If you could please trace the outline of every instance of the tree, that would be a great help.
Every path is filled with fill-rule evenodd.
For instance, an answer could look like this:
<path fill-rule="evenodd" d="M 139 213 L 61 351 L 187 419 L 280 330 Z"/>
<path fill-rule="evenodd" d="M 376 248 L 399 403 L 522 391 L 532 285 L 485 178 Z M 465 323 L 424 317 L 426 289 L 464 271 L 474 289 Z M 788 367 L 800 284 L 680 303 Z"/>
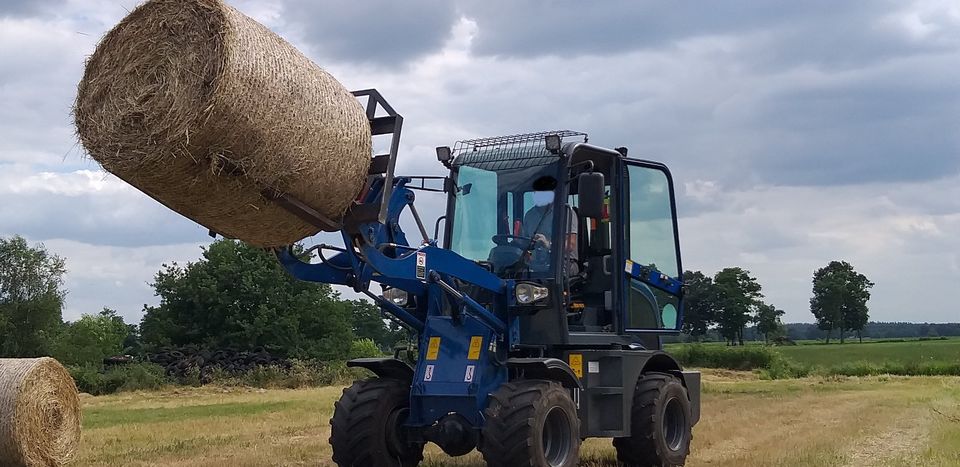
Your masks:
<path fill-rule="evenodd" d="M 54 336 L 62 322 L 62 308 L 66 292 L 61 289 L 66 269 L 64 259 L 48 252 L 41 243 L 31 248 L 23 237 L 14 236 L 9 239 L 0 238 L 0 357 L 35 357 L 49 354 Z"/>
<path fill-rule="evenodd" d="M 827 331 L 827 342 L 829 342 L 830 333 L 835 329 L 839 330 L 840 342 L 844 343 L 845 331 L 856 330 L 861 333 L 869 318 L 866 302 L 870 299 L 870 289 L 875 285 L 862 274 L 856 272 L 852 265 L 844 261 L 831 261 L 828 265 L 815 271 L 813 277 L 813 295 L 810 301 L 811 311 L 815 318 L 819 328 Z"/>
<path fill-rule="evenodd" d="M 96 315 L 86 314 L 76 321 L 65 324 L 54 346 L 54 354 L 58 360 L 67 365 L 77 365 L 87 363 L 100 363 L 104 358 L 121 353 L 123 349 L 123 344 L 130 332 L 130 328 L 114 310 L 105 308 Z"/>
<path fill-rule="evenodd" d="M 213 243 L 203 251 L 202 259 L 182 267 L 176 264 L 166 265 L 157 274 L 153 285 L 160 300 L 159 306 L 146 306 L 140 330 L 143 343 L 153 348 L 169 345 L 181 346 L 191 344 L 211 348 L 252 349 L 262 347 L 280 356 L 332 360 L 346 358 L 353 338 L 349 302 L 341 301 L 328 285 L 296 280 L 285 271 L 271 254 L 240 242 L 223 239 Z"/>
<path fill-rule="evenodd" d="M 743 331 L 750 318 L 751 311 L 755 308 L 763 296 L 760 292 L 761 288 L 755 277 L 751 277 L 748 271 L 738 267 L 724 268 L 716 274 L 713 281 L 717 295 L 719 308 L 717 321 L 721 335 L 730 343 L 738 343 L 743 346 Z"/>
<path fill-rule="evenodd" d="M 390 350 L 400 341 L 404 339 L 407 333 L 393 322 L 388 326 L 385 322 L 377 305 L 365 300 L 355 300 L 350 302 L 352 309 L 351 318 L 353 333 L 359 340 L 364 338 L 373 340 L 381 350 Z"/>
<path fill-rule="evenodd" d="M 712 278 L 699 271 L 686 271 L 682 274 L 685 288 L 684 299 L 684 318 L 682 331 L 698 339 L 705 335 L 710 326 L 716 321 L 718 311 L 717 294 Z"/>
<path fill-rule="evenodd" d="M 772 334 L 778 331 L 783 326 L 781 322 L 780 317 L 784 315 L 784 311 L 778 309 L 772 305 L 764 303 L 759 303 L 756 307 L 754 321 L 757 332 L 764 336 L 764 342 L 768 343 Z"/>

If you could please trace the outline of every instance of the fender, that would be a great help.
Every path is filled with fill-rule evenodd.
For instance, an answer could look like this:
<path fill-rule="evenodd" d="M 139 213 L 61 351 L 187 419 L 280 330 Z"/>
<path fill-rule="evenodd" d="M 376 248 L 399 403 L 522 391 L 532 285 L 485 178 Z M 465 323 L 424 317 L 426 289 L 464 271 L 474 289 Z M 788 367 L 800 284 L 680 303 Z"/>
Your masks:
<path fill-rule="evenodd" d="M 579 379 L 567 363 L 562 360 L 554 358 L 508 358 L 507 365 L 511 372 L 521 372 L 525 378 L 540 379 L 546 379 L 556 381 L 565 387 L 570 388 L 584 389 Z"/>
<path fill-rule="evenodd" d="M 662 351 L 658 351 L 648 359 L 643 368 L 642 373 L 653 371 L 673 374 L 679 378 L 687 391 L 691 407 L 691 425 L 695 425 L 699 421 L 701 408 L 700 407 L 701 375 L 699 371 L 682 371 L 680 364 L 670 355 Z"/>
<path fill-rule="evenodd" d="M 378 377 L 396 379 L 411 383 L 414 375 L 414 370 L 406 363 L 394 358 L 358 358 L 347 361 L 346 367 L 358 367 L 365 368 L 375 373 Z"/>

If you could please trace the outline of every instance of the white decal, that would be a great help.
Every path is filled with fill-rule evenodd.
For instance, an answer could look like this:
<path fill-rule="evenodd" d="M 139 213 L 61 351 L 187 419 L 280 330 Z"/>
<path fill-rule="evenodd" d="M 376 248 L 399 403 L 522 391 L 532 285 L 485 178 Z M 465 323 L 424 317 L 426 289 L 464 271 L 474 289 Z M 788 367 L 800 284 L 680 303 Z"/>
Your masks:
<path fill-rule="evenodd" d="M 599 362 L 597 361 L 589 361 L 588 364 L 588 373 L 599 373 Z"/>
<path fill-rule="evenodd" d="M 416 261 L 416 277 L 419 279 L 425 279 L 426 275 L 426 254 L 423 252 L 417 252 Z"/>
<path fill-rule="evenodd" d="M 466 368 L 465 376 L 464 378 L 464 382 L 472 382 L 474 377 L 474 375 L 475 365 L 468 365 Z"/>
<path fill-rule="evenodd" d="M 424 380 L 425 381 L 432 381 L 432 379 L 434 371 L 434 365 L 427 365 L 425 369 Z"/>

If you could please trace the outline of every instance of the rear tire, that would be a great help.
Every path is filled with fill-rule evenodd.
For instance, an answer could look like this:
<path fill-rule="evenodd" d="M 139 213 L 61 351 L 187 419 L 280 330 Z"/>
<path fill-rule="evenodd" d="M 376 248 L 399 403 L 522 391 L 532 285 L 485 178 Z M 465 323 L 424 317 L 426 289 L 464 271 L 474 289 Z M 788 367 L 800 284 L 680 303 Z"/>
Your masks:
<path fill-rule="evenodd" d="M 503 384 L 491 397 L 486 413 L 486 422 L 482 430 L 480 450 L 489 467 L 575 467 L 579 461 L 580 435 L 580 424 L 576 407 L 571 398 L 570 392 L 555 381 L 541 380 L 521 380 Z"/>
<path fill-rule="evenodd" d="M 631 437 L 615 438 L 613 442 L 617 452 L 617 459 L 628 467 L 679 466 L 684 465 L 692 438 L 692 414 L 687 392 L 678 378 L 670 374 L 655 372 L 643 374 L 635 390 L 631 415 Z"/>
<path fill-rule="evenodd" d="M 330 443 L 333 450 L 333 461 L 340 467 L 414 467 L 423 459 L 423 444 L 409 444 L 405 442 L 399 429 L 409 411 L 409 384 L 396 379 L 382 378 L 371 378 L 358 381 L 344 391 L 339 401 L 335 403 L 334 415 L 330 421 L 331 429 Z"/>

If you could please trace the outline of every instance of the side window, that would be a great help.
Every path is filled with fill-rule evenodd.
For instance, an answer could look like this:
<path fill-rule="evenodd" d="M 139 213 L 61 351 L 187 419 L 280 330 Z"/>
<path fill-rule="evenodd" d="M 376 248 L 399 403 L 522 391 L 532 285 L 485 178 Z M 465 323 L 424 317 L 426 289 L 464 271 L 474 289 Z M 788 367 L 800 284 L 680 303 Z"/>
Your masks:
<path fill-rule="evenodd" d="M 627 270 L 634 264 L 644 269 L 649 268 L 673 278 L 680 278 L 676 238 L 674 234 L 675 223 L 670 183 L 666 173 L 655 168 L 636 166 L 627 166 L 627 196 L 624 200 L 628 217 L 624 223 L 626 256 L 629 260 L 623 273 L 627 275 L 627 302 L 625 324 L 627 329 L 676 329 L 678 325 L 679 301 L 678 297 L 639 280 Z"/>
<path fill-rule="evenodd" d="M 498 182 L 496 173 L 466 166 L 460 169 L 457 181 L 456 206 L 454 214 L 452 236 L 450 244 L 452 250 L 467 258 L 478 260 L 486 260 L 493 245 L 492 237 L 498 233 L 497 196 Z"/>

